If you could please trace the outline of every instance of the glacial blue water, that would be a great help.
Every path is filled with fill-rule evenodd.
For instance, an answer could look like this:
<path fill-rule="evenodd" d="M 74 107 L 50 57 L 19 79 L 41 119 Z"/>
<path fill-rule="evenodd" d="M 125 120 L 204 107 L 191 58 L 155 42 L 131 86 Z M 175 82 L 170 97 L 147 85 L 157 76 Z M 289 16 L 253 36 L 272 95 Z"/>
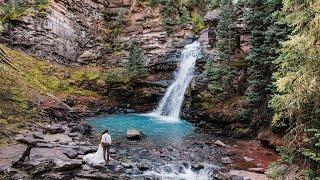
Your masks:
<path fill-rule="evenodd" d="M 165 142 L 177 142 L 188 135 L 190 135 L 193 131 L 193 127 L 191 123 L 184 120 L 182 120 L 175 122 L 170 122 L 159 119 L 160 118 L 145 115 L 132 114 L 128 115 L 111 115 L 103 117 L 97 117 L 89 119 L 88 123 L 93 126 L 99 131 L 101 131 L 106 128 L 108 129 L 112 137 L 117 139 L 125 138 L 127 129 L 136 129 L 142 131 L 145 135 L 145 139 L 150 140 L 154 142 L 160 141 Z"/>

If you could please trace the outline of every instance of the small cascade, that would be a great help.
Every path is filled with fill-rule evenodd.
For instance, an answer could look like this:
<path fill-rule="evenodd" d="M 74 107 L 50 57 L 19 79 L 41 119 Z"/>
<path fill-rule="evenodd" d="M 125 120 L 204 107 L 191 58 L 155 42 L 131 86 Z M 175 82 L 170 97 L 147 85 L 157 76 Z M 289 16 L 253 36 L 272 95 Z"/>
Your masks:
<path fill-rule="evenodd" d="M 197 41 L 192 43 L 185 46 L 183 50 L 179 67 L 175 75 L 174 81 L 168 88 L 164 96 L 161 100 L 156 110 L 149 115 L 155 116 L 168 121 L 175 122 L 179 121 L 179 117 L 181 108 L 184 98 L 185 92 L 190 83 L 192 79 L 195 65 L 196 61 L 201 54 L 201 47 L 199 42 Z"/>
<path fill-rule="evenodd" d="M 215 169 L 215 167 L 214 166 L 206 165 L 203 169 L 197 170 L 193 169 L 190 164 L 188 166 L 168 164 L 163 167 L 150 171 L 148 171 L 143 175 L 149 177 L 150 176 L 154 178 L 155 179 L 177 180 L 208 180 L 213 179 L 213 169 Z"/>

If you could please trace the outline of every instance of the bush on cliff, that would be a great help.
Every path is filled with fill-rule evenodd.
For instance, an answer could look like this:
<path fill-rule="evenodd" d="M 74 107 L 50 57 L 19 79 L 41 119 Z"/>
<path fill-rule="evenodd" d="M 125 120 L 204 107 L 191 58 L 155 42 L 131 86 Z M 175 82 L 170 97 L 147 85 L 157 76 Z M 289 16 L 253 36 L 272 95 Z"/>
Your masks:
<path fill-rule="evenodd" d="M 137 41 L 133 41 L 131 44 L 129 51 L 129 55 L 128 59 L 125 64 L 127 71 L 128 69 L 129 76 L 133 79 L 140 79 L 146 77 L 148 74 L 148 70 L 145 66 L 145 63 L 144 56 L 138 42 Z"/>

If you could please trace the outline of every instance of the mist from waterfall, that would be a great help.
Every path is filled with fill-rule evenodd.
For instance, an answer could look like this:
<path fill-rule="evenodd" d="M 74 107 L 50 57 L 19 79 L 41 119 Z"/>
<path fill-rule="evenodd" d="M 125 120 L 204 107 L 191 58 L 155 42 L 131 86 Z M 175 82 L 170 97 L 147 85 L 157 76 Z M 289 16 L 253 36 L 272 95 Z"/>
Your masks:
<path fill-rule="evenodd" d="M 193 77 L 193 74 L 196 61 L 201 54 L 201 47 L 200 42 L 196 41 L 186 45 L 183 50 L 182 53 L 179 67 L 175 74 L 175 77 L 173 82 L 167 89 L 165 94 L 161 100 L 157 109 L 153 112 L 148 115 L 156 116 L 167 121 L 176 122 L 180 120 L 179 117 L 181 108 L 184 98 L 185 92 L 191 81 Z"/>

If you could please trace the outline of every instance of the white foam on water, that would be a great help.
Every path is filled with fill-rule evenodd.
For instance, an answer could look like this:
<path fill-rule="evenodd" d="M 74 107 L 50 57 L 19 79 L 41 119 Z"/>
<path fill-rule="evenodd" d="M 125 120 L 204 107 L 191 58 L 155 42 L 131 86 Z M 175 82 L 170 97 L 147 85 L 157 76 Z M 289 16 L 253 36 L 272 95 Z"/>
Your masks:
<path fill-rule="evenodd" d="M 183 167 L 177 168 L 171 165 L 170 167 L 170 165 L 165 168 L 160 169 L 162 170 L 152 171 L 148 171 L 144 173 L 144 176 L 152 176 L 158 179 L 165 180 L 211 180 L 212 178 L 212 171 L 214 167 L 215 166 L 205 165 L 205 167 L 203 169 L 199 170 L 193 170 L 190 165 L 187 167 Z"/>

